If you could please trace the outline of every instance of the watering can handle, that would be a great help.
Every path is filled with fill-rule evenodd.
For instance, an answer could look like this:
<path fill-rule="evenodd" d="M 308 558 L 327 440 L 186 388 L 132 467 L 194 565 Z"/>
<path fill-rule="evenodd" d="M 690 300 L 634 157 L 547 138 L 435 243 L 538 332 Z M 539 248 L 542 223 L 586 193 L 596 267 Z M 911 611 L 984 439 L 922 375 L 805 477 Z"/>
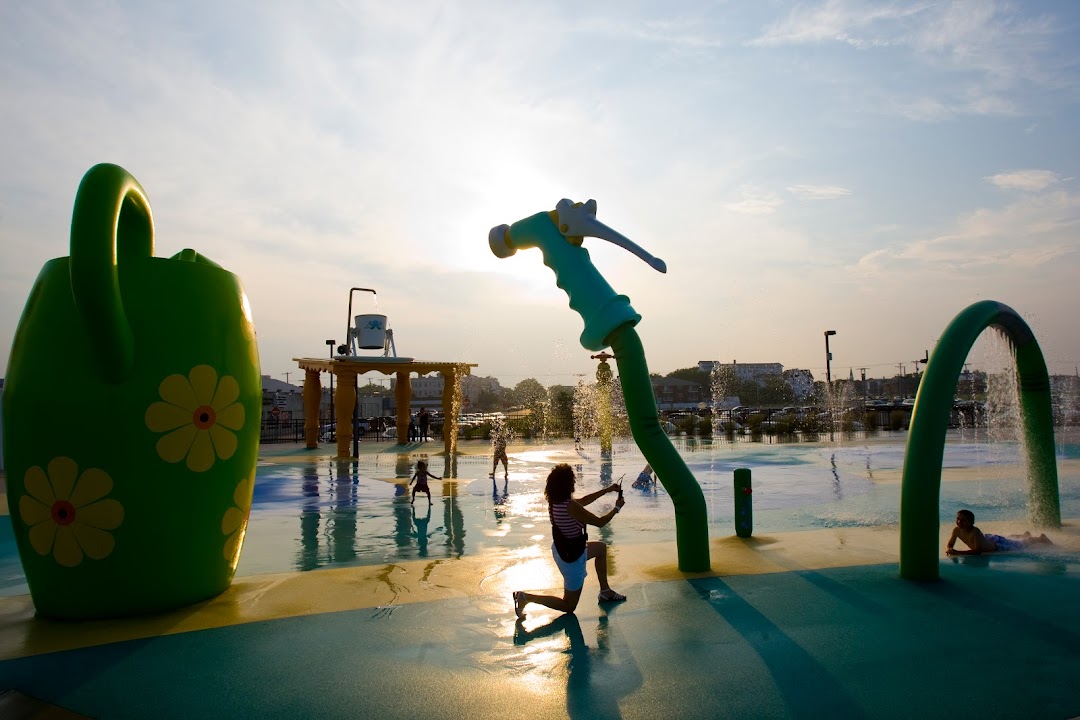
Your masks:
<path fill-rule="evenodd" d="M 117 384 L 129 376 L 134 364 L 134 337 L 123 306 L 118 277 L 118 263 L 127 258 L 153 257 L 154 247 L 152 212 L 145 191 L 135 178 L 122 168 L 112 164 L 97 164 L 84 175 L 76 195 L 71 226 L 70 267 L 71 285 L 77 311 L 88 330 L 89 340 L 98 369 L 106 381 Z"/>

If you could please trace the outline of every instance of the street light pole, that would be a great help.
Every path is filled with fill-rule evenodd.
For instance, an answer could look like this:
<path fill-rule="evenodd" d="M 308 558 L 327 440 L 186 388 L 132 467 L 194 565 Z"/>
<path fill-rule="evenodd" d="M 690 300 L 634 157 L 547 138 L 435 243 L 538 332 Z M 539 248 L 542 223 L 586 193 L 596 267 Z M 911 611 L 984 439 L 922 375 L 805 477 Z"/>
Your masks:
<path fill-rule="evenodd" d="M 331 370 L 330 377 L 330 404 L 329 402 L 330 425 L 336 428 L 336 420 L 334 414 L 334 374 Z M 330 360 L 333 360 L 335 340 L 329 339 L 325 341 L 329 349 Z"/>
<path fill-rule="evenodd" d="M 924 352 L 924 359 L 917 359 L 913 361 L 914 372 L 916 383 L 915 381 L 916 394 L 920 385 L 919 372 L 919 364 L 928 364 L 928 350 Z"/>
<path fill-rule="evenodd" d="M 832 356 L 829 347 L 829 337 L 837 334 L 835 330 L 824 331 L 826 359 L 826 367 L 827 387 L 831 389 L 831 362 Z"/>

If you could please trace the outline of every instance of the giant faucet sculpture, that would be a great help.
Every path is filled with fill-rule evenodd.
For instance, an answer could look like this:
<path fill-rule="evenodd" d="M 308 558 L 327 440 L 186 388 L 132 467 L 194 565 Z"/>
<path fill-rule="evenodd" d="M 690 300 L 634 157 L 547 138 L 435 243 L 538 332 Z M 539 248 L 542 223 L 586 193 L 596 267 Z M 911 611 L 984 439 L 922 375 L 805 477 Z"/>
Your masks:
<path fill-rule="evenodd" d="M 582 246 L 585 237 L 595 237 L 609 241 L 629 251 L 660 272 L 666 272 L 666 265 L 627 238 L 596 219 L 596 202 L 576 203 L 564 199 L 558 202 L 554 211 L 538 213 L 509 225 L 494 227 L 489 234 L 489 244 L 496 257 L 508 258 L 520 249 L 539 247 L 545 264 L 555 272 L 557 285 L 567 293 L 570 307 L 580 314 L 586 325 L 579 339 L 584 349 L 597 351 L 612 347 L 619 370 L 631 431 L 635 441 L 673 501 L 675 508 L 679 569 L 686 572 L 704 572 L 710 569 L 706 505 L 700 486 L 660 426 L 643 348 L 634 328 L 642 317 L 631 307 L 628 297 L 616 293 L 592 264 L 588 251 Z"/>

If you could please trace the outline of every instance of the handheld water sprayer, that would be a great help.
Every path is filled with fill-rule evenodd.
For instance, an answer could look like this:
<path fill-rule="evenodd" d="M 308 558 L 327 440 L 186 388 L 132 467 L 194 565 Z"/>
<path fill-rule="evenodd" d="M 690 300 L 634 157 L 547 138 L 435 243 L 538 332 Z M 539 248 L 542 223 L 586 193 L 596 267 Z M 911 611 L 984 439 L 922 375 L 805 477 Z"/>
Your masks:
<path fill-rule="evenodd" d="M 546 265 L 555 272 L 557 286 L 568 294 L 570 307 L 579 313 L 585 322 L 585 328 L 579 341 L 586 349 L 598 351 L 608 347 L 607 335 L 624 324 L 636 325 L 642 317 L 632 309 L 626 296 L 617 294 L 595 268 L 586 249 L 582 247 L 584 236 L 599 237 L 627 249 L 661 272 L 666 272 L 666 265 L 620 234 L 595 219 L 596 203 L 592 200 L 584 204 L 562 199 L 552 212 L 542 212 L 508 226 L 500 225 L 489 232 L 489 245 L 496 257 L 505 258 L 514 255 L 518 249 L 540 247 Z"/>
<path fill-rule="evenodd" d="M 634 328 L 642 318 L 631 306 L 628 296 L 617 294 L 592 264 L 588 251 L 582 246 L 585 237 L 601 238 L 627 250 L 660 272 L 666 272 L 666 264 L 621 234 L 596 219 L 597 202 L 575 203 L 563 198 L 553 211 L 538 213 L 509 225 L 499 225 L 489 232 L 489 247 L 498 258 L 510 257 L 520 249 L 536 247 L 541 250 L 544 263 L 555 272 L 557 286 L 567 292 L 570 307 L 581 316 L 585 324 L 580 340 L 583 347 L 593 352 L 612 347 L 619 368 L 631 431 L 634 439 L 671 498 L 675 507 L 679 568 L 687 572 L 704 572 L 710 569 L 707 514 L 704 498 L 700 486 L 660 426 L 643 348 Z"/>

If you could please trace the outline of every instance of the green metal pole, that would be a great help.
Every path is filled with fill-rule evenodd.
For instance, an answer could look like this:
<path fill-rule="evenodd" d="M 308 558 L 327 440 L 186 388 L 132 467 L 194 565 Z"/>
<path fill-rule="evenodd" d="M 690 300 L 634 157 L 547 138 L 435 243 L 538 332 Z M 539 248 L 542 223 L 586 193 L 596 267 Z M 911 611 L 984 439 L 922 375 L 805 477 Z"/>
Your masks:
<path fill-rule="evenodd" d="M 632 325 L 626 324 L 617 329 L 608 339 L 616 357 L 631 431 L 635 441 L 671 498 L 675 509 L 679 569 L 688 572 L 704 572 L 710 570 L 710 555 L 706 505 L 700 486 L 660 425 L 649 373 L 640 339 Z"/>
<path fill-rule="evenodd" d="M 734 502 L 736 535 L 740 537 L 747 538 L 752 535 L 753 529 L 752 494 L 751 472 L 750 468 L 736 468 L 734 472 Z"/>

